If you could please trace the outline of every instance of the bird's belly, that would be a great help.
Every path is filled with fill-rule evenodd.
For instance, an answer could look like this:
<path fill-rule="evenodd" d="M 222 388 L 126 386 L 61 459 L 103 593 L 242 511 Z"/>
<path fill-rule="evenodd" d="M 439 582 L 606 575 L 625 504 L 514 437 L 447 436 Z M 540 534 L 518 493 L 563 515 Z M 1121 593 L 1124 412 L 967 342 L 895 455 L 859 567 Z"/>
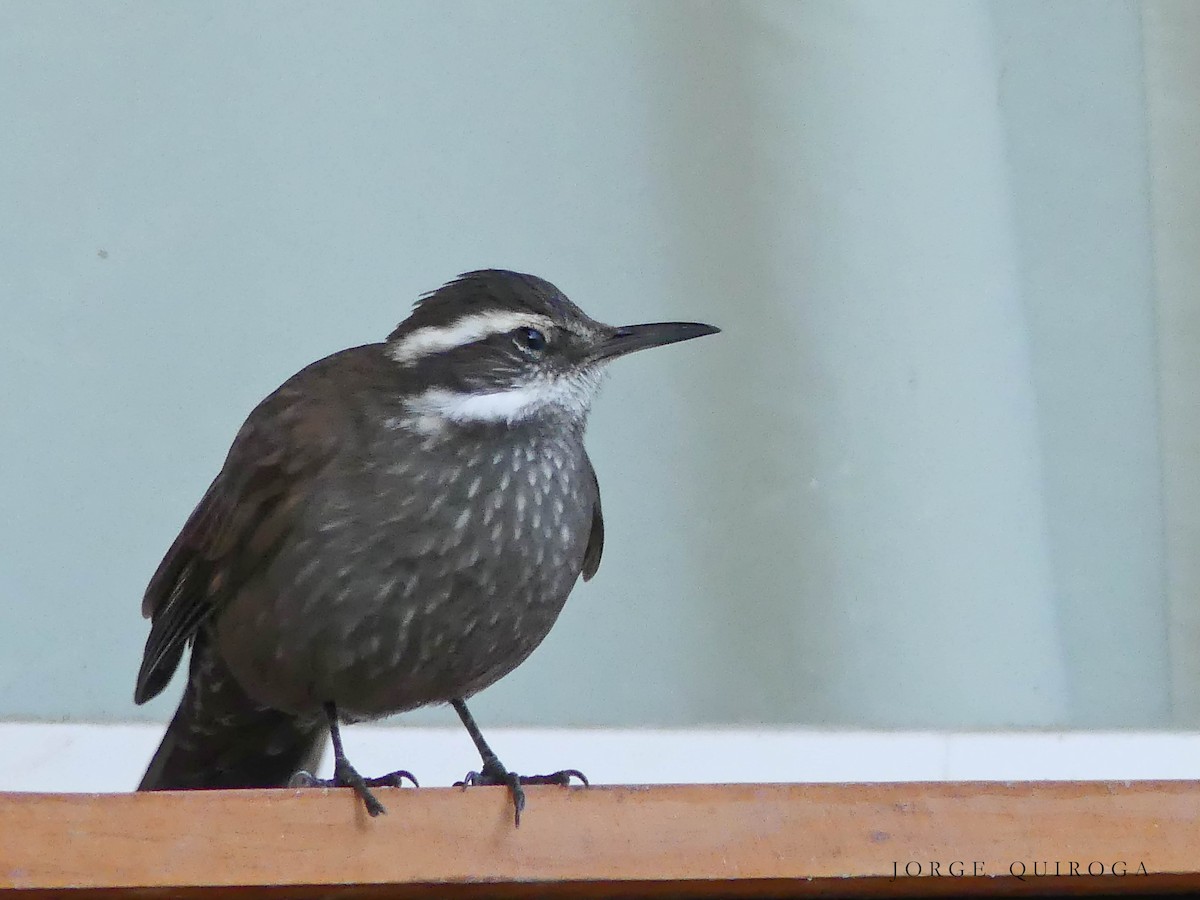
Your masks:
<path fill-rule="evenodd" d="M 272 707 L 299 714 L 313 714 L 331 700 L 349 717 L 367 719 L 468 696 L 483 689 L 516 667 L 540 644 L 556 620 L 580 572 L 591 523 L 591 497 L 545 492 L 543 496 L 480 498 L 463 524 L 460 505 L 448 505 L 445 514 L 414 529 L 412 518 L 386 519 L 387 507 L 356 510 L 340 527 L 321 530 L 284 548 L 260 581 L 247 585 L 222 613 L 217 624 L 220 648 L 234 674 L 252 697 Z"/>
<path fill-rule="evenodd" d="M 544 585 L 544 591 L 482 594 L 471 587 L 445 593 L 435 588 L 430 594 L 438 599 L 427 607 L 414 608 L 405 602 L 359 621 L 354 640 L 317 647 L 315 655 L 326 684 L 321 690 L 356 718 L 370 718 L 471 695 L 495 682 L 520 664 L 545 638 L 563 607 L 571 585 Z"/>

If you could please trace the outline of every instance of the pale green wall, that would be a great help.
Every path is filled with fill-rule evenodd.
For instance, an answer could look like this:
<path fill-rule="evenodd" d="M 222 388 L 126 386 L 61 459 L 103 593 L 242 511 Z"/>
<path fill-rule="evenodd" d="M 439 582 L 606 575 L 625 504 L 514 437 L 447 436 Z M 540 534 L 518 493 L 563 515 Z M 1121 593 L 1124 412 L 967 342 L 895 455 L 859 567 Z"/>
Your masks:
<path fill-rule="evenodd" d="M 619 365 L 594 415 L 590 443 L 604 492 L 609 541 L 599 577 L 578 590 L 549 640 L 522 669 L 480 698 L 477 715 L 490 722 L 623 725 L 745 721 L 942 726 L 1168 724 L 1147 176 L 1138 6 L 1121 2 L 1007 3 L 143 3 L 0 3 L 0 717 L 117 719 L 167 715 L 175 695 L 138 710 L 130 696 L 146 628 L 138 613 L 142 588 L 253 404 L 298 367 L 331 351 L 384 336 L 418 294 L 467 269 L 504 265 L 553 279 L 591 314 L 613 322 L 685 318 L 719 323 L 722 336 Z"/>

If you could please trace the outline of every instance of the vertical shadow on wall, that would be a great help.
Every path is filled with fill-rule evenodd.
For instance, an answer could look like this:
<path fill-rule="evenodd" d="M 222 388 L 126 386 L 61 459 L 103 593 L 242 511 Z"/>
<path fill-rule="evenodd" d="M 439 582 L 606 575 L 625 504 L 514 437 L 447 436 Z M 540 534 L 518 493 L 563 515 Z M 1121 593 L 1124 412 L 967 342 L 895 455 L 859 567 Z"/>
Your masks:
<path fill-rule="evenodd" d="M 707 644 L 696 649 L 689 718 L 701 722 L 828 722 L 835 711 L 822 711 L 818 658 L 829 658 L 828 633 L 822 626 L 821 586 L 832 575 L 832 562 L 820 546 L 819 510 L 807 491 L 806 449 L 815 446 L 813 416 L 806 404 L 807 389 L 817 382 L 795 312 L 779 314 L 804 298 L 803 263 L 784 265 L 781 283 L 778 241 L 772 232 L 773 198 L 761 132 L 769 114 L 756 90 L 755 57 L 772 36 L 757 24 L 751 9 L 735 3 L 654 4 L 641 9 L 651 61 L 648 72 L 657 145 L 649 147 L 666 235 L 663 251 L 675 257 L 668 266 L 697 315 L 723 327 L 723 333 L 688 378 L 691 392 L 711 399 L 690 423 L 690 481 L 697 584 L 704 584 L 694 614 L 704 622 Z"/>

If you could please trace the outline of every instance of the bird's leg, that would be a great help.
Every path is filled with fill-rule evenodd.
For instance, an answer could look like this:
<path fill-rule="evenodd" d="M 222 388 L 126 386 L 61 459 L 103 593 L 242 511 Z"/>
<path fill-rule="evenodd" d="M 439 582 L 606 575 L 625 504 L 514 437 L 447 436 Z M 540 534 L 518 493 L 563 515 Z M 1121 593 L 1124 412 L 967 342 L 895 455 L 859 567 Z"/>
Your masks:
<path fill-rule="evenodd" d="M 369 814 L 374 817 L 387 811 L 369 789 L 370 787 L 389 786 L 400 787 L 406 779 L 415 786 L 419 786 L 413 775 L 405 770 L 400 770 L 375 778 L 365 778 L 358 773 L 346 756 L 342 744 L 336 706 L 333 702 L 326 702 L 324 706 L 334 750 L 334 777 L 328 780 L 318 779 L 306 772 L 297 773 L 290 783 L 295 786 L 351 787 L 362 800 Z"/>
<path fill-rule="evenodd" d="M 506 785 L 509 789 L 514 807 L 514 821 L 517 828 L 520 823 L 520 816 L 525 804 L 525 797 L 522 785 L 546 784 L 569 785 L 572 777 L 576 778 L 586 786 L 589 780 L 577 769 L 566 769 L 546 775 L 521 776 L 507 770 L 487 743 L 462 699 L 450 701 L 479 751 L 483 764 L 481 770 L 469 772 L 458 785 L 464 786 L 479 785 Z"/>

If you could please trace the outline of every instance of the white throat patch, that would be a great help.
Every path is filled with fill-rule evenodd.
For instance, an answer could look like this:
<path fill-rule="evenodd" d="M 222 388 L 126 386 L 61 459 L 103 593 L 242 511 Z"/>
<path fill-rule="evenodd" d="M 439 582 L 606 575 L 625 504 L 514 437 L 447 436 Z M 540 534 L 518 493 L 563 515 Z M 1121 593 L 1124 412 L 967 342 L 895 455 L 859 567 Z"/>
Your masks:
<path fill-rule="evenodd" d="M 388 348 L 388 353 L 395 362 L 402 364 L 410 364 L 426 356 L 464 346 L 497 334 L 501 334 L 523 327 L 546 329 L 553 326 L 553 322 L 547 317 L 531 313 L 495 311 L 465 316 L 445 326 L 432 326 L 416 329 Z"/>
<path fill-rule="evenodd" d="M 426 433 L 439 431 L 449 422 L 464 424 L 512 424 L 556 408 L 573 418 L 585 419 L 602 380 L 599 372 L 539 379 L 509 388 L 488 393 L 455 392 L 441 388 L 430 389 L 406 402 L 413 417 L 405 422 Z"/>

